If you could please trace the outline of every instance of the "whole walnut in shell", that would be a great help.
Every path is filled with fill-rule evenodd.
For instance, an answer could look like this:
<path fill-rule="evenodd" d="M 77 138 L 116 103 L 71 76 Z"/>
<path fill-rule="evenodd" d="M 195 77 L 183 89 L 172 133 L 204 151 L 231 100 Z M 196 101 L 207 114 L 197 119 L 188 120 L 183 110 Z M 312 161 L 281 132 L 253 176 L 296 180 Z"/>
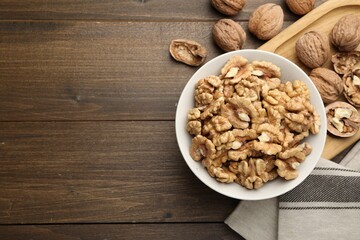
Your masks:
<path fill-rule="evenodd" d="M 283 26 L 284 16 L 282 8 L 278 5 L 272 3 L 268 3 L 258 7 L 251 15 L 249 19 L 248 27 L 250 32 L 252 33 L 258 38 L 262 40 L 268 40 L 272 38 L 280 32 Z"/>
<path fill-rule="evenodd" d="M 172 41 L 169 48 L 169 49 L 171 56 L 176 60 L 184 63 L 191 66 L 198 66 L 202 64 L 205 60 L 207 56 L 207 50 L 199 43 L 191 40 L 185 39 L 177 39 Z"/>
<path fill-rule="evenodd" d="M 304 15 L 311 11 L 314 7 L 316 0 L 286 0 L 286 3 L 292 13 L 299 15 Z"/>
<path fill-rule="evenodd" d="M 241 49 L 246 39 L 246 34 L 242 27 L 237 23 L 234 21 L 230 19 L 220 19 L 219 21 L 215 23 L 212 30 L 213 38 L 215 42 L 223 51 L 227 52 Z"/>
<path fill-rule="evenodd" d="M 341 51 L 346 51 L 346 52 L 355 50 L 359 44 L 360 42 L 360 19 L 356 15 L 350 14 L 343 17 L 336 23 L 331 32 L 330 37 L 331 43 Z"/>
<path fill-rule="evenodd" d="M 305 65 L 310 68 L 314 68 L 321 67 L 328 59 L 330 55 L 330 46 L 328 38 L 324 33 L 317 31 L 311 31 L 306 33 L 297 40 L 296 45 L 296 53 L 299 60 Z"/>
<path fill-rule="evenodd" d="M 337 73 L 331 70 L 324 68 L 316 68 L 311 71 L 311 72 L 309 76 L 315 85 L 319 92 L 321 96 L 324 103 L 328 103 L 333 102 L 338 99 L 338 97 L 342 94 L 343 90 L 343 85 L 342 80 Z"/>
<path fill-rule="evenodd" d="M 240 12 L 246 3 L 246 0 L 211 0 L 212 6 L 216 9 L 221 13 L 230 16 L 234 16 Z"/>

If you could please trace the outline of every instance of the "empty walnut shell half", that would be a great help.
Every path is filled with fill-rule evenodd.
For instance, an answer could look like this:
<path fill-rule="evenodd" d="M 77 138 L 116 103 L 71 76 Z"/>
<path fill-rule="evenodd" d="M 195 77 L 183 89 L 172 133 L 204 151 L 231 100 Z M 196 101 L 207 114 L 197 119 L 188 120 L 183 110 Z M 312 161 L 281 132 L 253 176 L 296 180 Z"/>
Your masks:
<path fill-rule="evenodd" d="M 353 14 L 349 14 L 342 17 L 335 25 L 332 30 L 330 34 L 330 39 L 332 44 L 341 51 L 352 51 L 356 49 L 360 42 L 360 18 Z"/>
<path fill-rule="evenodd" d="M 299 60 L 305 65 L 310 68 L 314 68 L 321 67 L 328 59 L 330 55 L 330 46 L 328 38 L 324 33 L 317 31 L 311 31 L 306 33 L 297 40 L 296 45 L 296 53 Z"/>
<path fill-rule="evenodd" d="M 215 23 L 213 27 L 212 32 L 213 38 L 215 42 L 223 51 L 228 52 L 242 49 L 243 45 L 245 42 L 246 38 L 246 34 L 241 25 L 234 21 L 230 19 L 221 19 Z"/>
<path fill-rule="evenodd" d="M 352 105 L 356 107 L 360 107 L 360 69 L 357 69 L 357 70 L 349 72 L 343 76 L 344 88 L 344 94 L 346 98 Z"/>
<path fill-rule="evenodd" d="M 176 60 L 184 63 L 191 66 L 198 66 L 202 64 L 205 60 L 207 56 L 207 50 L 202 45 L 197 42 L 191 40 L 185 39 L 176 39 L 171 42 L 169 49 L 171 56 Z"/>
<path fill-rule="evenodd" d="M 334 68 L 335 71 L 340 74 L 345 74 L 360 68 L 360 51 L 353 51 L 351 52 L 339 52 L 333 55 L 331 60 L 333 64 Z"/>
<path fill-rule="evenodd" d="M 242 9 L 246 3 L 246 0 L 211 0 L 212 6 L 216 9 L 221 13 L 230 16 L 234 16 L 238 14 Z"/>
<path fill-rule="evenodd" d="M 343 137 L 350 137 L 356 134 L 359 128 L 360 120 L 360 116 L 356 108 L 349 104 L 350 103 L 342 102 L 338 101 L 330 104 L 326 107 L 327 123 L 327 130 L 331 133 L 336 136 Z"/>

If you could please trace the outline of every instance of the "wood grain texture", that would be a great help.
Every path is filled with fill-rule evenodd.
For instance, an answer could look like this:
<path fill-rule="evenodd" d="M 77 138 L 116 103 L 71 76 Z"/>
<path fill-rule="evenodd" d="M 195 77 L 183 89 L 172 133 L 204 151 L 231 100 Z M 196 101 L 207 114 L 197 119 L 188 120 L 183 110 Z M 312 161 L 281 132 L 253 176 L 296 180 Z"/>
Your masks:
<path fill-rule="evenodd" d="M 166 121 L 140 122 L 86 122 L 22 123 L 0 123 L 0 157 L 1 161 L 0 174 L 0 224 L 23 223 L 126 222 L 222 222 L 235 207 L 238 201 L 218 194 L 199 181 L 189 169 L 179 152 L 175 137 L 174 123 Z"/>
<path fill-rule="evenodd" d="M 184 0 L 180 1 L 176 0 L 104 0 L 100 1 L 88 0 L 75 0 L 71 1 L 65 0 L 2 0 L 0 3 L 0 19 L 20 19 L 24 20 L 35 19 L 70 19 L 105 20 L 168 20 L 173 21 L 175 20 L 192 21 L 215 20 L 226 17 L 215 10 L 211 5 L 209 0 Z M 251 13 L 260 5 L 266 2 L 262 0 L 252 0 L 247 2 L 243 10 L 233 19 L 242 20 L 248 20 Z M 272 2 L 280 5 L 284 10 L 285 16 L 285 20 L 293 21 L 300 18 L 288 11 L 285 1 L 279 0 L 273 0 Z M 318 0 L 316 5 L 319 5 L 327 0 Z"/>
<path fill-rule="evenodd" d="M 243 240 L 240 236 L 222 223 L 211 223 L 207 224 L 199 223 L 183 224 L 97 224 L 85 225 L 81 224 L 73 225 L 41 225 L 19 226 L 0 226 L 0 234 L 2 240 L 18 240 L 29 239 L 30 235 L 32 240 L 62 240 L 66 239 L 75 240 L 83 239 L 92 240 L 104 239 L 139 240 L 160 239 L 169 240 L 179 240 L 188 239 L 199 240 L 210 239 Z"/>
<path fill-rule="evenodd" d="M 203 22 L 100 22 L 14 21 L 0 23 L 0 121 L 93 120 L 173 120 L 175 116 L 176 104 L 183 88 L 191 76 L 198 68 L 189 67 L 172 59 L 168 51 L 169 43 L 175 38 L 190 38 L 203 44 L 209 50 L 208 60 L 222 53 L 212 41 L 211 31 L 212 23 Z M 255 48 L 264 43 L 248 33 L 248 40 L 244 48 Z"/>

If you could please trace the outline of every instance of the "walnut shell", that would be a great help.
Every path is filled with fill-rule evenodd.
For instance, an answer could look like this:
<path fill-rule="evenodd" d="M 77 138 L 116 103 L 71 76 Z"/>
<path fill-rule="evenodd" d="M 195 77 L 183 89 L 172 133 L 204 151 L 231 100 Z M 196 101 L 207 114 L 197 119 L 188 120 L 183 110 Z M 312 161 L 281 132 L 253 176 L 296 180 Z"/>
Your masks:
<path fill-rule="evenodd" d="M 355 70 L 348 73 L 343 76 L 344 92 L 344 94 L 346 98 L 352 105 L 356 107 L 360 107 L 360 68 Z"/>
<path fill-rule="evenodd" d="M 171 56 L 176 60 L 184 63 L 191 66 L 198 66 L 202 64 L 205 60 L 207 56 L 207 50 L 202 45 L 197 42 L 191 40 L 185 39 L 177 39 L 172 41 L 169 48 L 169 49 Z"/>
<path fill-rule="evenodd" d="M 355 50 L 359 44 L 360 42 L 360 19 L 356 15 L 350 14 L 341 18 L 335 25 L 332 30 L 330 34 L 330 37 L 331 43 L 341 51 L 346 51 L 346 52 Z"/>
<path fill-rule="evenodd" d="M 246 4 L 246 0 L 211 0 L 212 6 L 216 9 L 221 13 L 230 16 L 234 16 L 238 14 Z"/>
<path fill-rule="evenodd" d="M 314 68 L 321 67 L 328 59 L 330 55 L 330 46 L 328 38 L 324 33 L 317 31 L 311 31 L 306 33 L 297 40 L 296 45 L 296 51 L 298 59 L 305 65 L 310 68 Z"/>
<path fill-rule="evenodd" d="M 286 3 L 291 12 L 298 15 L 304 15 L 311 11 L 314 8 L 316 0 L 286 0 Z"/>
<path fill-rule="evenodd" d="M 284 16 L 282 8 L 278 5 L 272 3 L 268 3 L 260 6 L 252 13 L 249 19 L 248 27 L 250 32 L 252 33 L 258 38 L 262 40 L 268 40 L 272 38 L 280 32 L 283 26 Z"/>
<path fill-rule="evenodd" d="M 354 135 L 355 135 L 359 128 L 360 120 L 360 116 L 356 108 L 355 108 L 351 105 L 345 102 L 343 102 L 337 101 L 339 102 L 334 102 L 330 104 L 326 107 L 327 125 L 327 130 L 331 133 L 336 136 L 343 137 L 350 137 Z M 350 110 L 351 113 L 349 118 L 345 117 L 341 118 L 337 117 L 338 121 L 334 121 L 334 118 L 336 118 L 335 111 L 337 109 Z M 342 127 L 343 128 L 339 130 L 334 123 L 335 123 L 338 122 Z"/>
<path fill-rule="evenodd" d="M 360 51 L 354 51 L 350 52 L 339 52 L 333 55 L 331 59 L 332 63 L 333 63 L 334 69 L 337 73 L 341 74 L 345 74 L 360 68 Z"/>
<path fill-rule="evenodd" d="M 331 70 L 324 68 L 316 68 L 311 71 L 311 72 L 309 76 L 315 85 L 321 96 L 324 103 L 328 103 L 336 101 L 343 91 L 343 85 L 342 80 L 337 73 Z"/>
<path fill-rule="evenodd" d="M 214 24 L 212 31 L 213 38 L 215 42 L 223 51 L 227 52 L 241 49 L 246 39 L 246 34 L 242 27 L 237 23 L 234 21 L 230 19 L 220 19 L 219 21 Z"/>

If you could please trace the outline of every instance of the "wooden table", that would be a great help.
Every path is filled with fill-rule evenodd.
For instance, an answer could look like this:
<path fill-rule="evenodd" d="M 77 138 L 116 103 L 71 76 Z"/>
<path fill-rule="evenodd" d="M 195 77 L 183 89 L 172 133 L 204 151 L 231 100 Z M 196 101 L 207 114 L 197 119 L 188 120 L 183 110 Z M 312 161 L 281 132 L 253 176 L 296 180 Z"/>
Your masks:
<path fill-rule="evenodd" d="M 175 137 L 174 120 L 177 101 L 183 88 L 190 77 L 197 69 L 174 61 L 168 51 L 170 40 L 177 38 L 189 38 L 202 43 L 209 51 L 208 61 L 223 52 L 213 44 L 211 33 L 213 23 L 224 16 L 213 9 L 208 0 L 137 0 L 106 0 L 102 1 L 82 0 L 1 0 L 0 5 L 0 232 L 1 239 L 219 239 L 239 239 L 239 235 L 222 223 L 238 203 L 211 190 L 198 180 L 188 168 L 179 151 Z M 262 0 L 248 1 L 244 10 L 235 18 L 247 30 L 247 20 L 254 8 L 268 1 Z M 285 15 L 284 29 L 299 18 L 290 13 L 282 0 L 273 0 L 283 7 Z M 244 48 L 257 48 L 265 42 L 256 39 L 247 31 L 248 38 Z M 325 1 L 316 1 L 318 5 Z"/>

